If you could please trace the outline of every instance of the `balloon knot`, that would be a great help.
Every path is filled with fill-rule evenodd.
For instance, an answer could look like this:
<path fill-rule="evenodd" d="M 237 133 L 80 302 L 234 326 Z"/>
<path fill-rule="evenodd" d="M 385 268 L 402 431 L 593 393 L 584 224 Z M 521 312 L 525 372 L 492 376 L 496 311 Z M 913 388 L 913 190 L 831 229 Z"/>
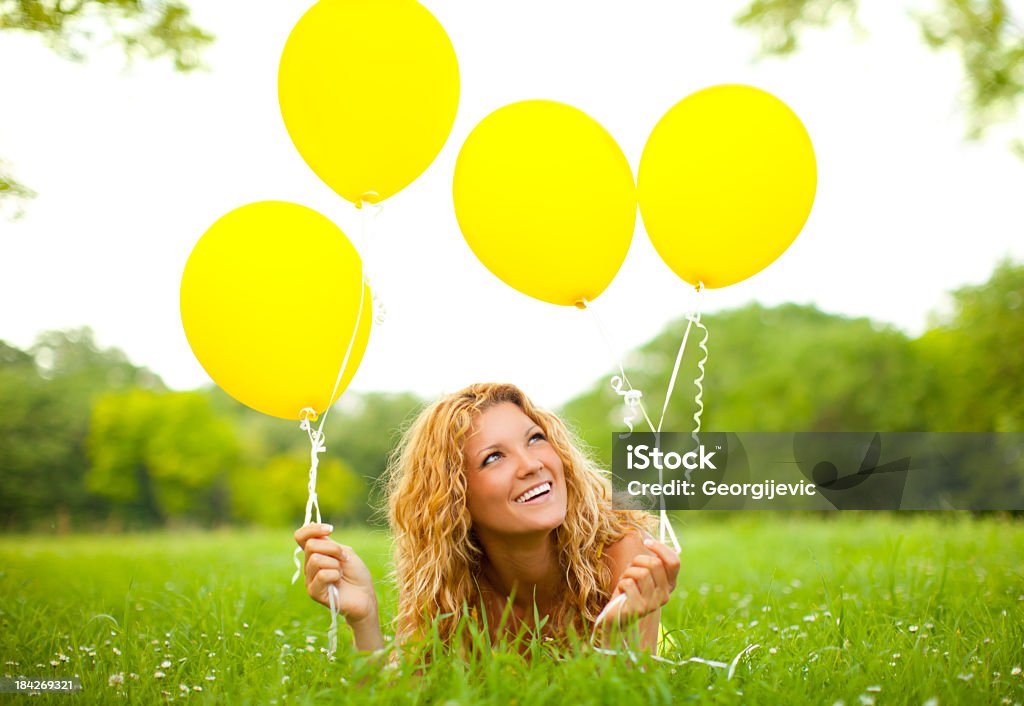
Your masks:
<path fill-rule="evenodd" d="M 359 201 L 355 204 L 357 208 L 361 209 L 365 204 L 378 204 L 381 200 L 380 194 L 374 191 L 369 191 L 362 194 Z"/>

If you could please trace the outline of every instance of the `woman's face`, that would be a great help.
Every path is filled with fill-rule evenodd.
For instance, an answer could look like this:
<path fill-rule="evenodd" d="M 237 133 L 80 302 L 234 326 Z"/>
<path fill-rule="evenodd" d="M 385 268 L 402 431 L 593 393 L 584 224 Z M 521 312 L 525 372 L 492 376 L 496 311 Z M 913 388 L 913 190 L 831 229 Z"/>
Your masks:
<path fill-rule="evenodd" d="M 557 452 L 539 426 L 514 403 L 504 402 L 489 407 L 475 419 L 472 431 L 465 443 L 464 450 L 469 510 L 475 531 L 495 535 L 518 535 L 557 528 L 565 519 L 567 503 L 563 464 Z"/>

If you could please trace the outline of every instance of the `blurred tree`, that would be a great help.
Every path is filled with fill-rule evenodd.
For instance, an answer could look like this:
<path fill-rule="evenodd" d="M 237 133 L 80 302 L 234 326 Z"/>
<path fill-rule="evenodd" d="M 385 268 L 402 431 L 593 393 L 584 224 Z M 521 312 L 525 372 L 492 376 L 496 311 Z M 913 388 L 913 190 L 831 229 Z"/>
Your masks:
<path fill-rule="evenodd" d="M 122 350 L 115 348 L 101 349 L 97 343 L 93 331 L 88 326 L 74 329 L 44 332 L 39 335 L 29 351 L 42 378 L 58 382 L 66 388 L 65 393 L 75 397 L 72 401 L 92 400 L 98 392 L 136 386 L 149 389 L 159 389 L 164 385 L 158 376 L 147 369 L 133 365 Z"/>
<path fill-rule="evenodd" d="M 148 370 L 132 365 L 121 350 L 99 348 L 89 328 L 42 333 L 27 353 L 6 344 L 0 344 L 0 519 L 7 528 L 43 525 L 68 529 L 72 515 L 96 514 L 104 505 L 85 488 L 84 477 L 88 464 L 85 443 L 93 400 L 104 391 L 134 387 L 157 389 L 163 386 L 160 379 Z"/>
<path fill-rule="evenodd" d="M 25 522 L 33 515 L 53 512 L 49 507 L 49 480 L 47 471 L 64 464 L 67 452 L 57 434 L 50 433 L 46 428 L 46 422 L 57 415 L 59 400 L 38 375 L 31 355 L 0 341 L 0 520 L 6 530 Z"/>
<path fill-rule="evenodd" d="M 356 508 L 356 516 L 363 522 L 377 517 L 377 511 L 384 507 L 386 499 L 381 494 L 383 488 L 376 484 L 385 469 L 390 456 L 397 446 L 405 428 L 424 405 L 423 400 L 410 393 L 365 393 L 342 398 L 337 409 L 330 416 L 324 430 L 329 449 L 345 461 L 362 480 L 364 491 Z"/>
<path fill-rule="evenodd" d="M 769 308 L 753 305 L 704 317 L 711 331 L 705 381 L 703 429 L 714 431 L 1024 431 L 1024 265 L 1003 261 L 984 284 L 963 287 L 952 293 L 950 311 L 933 319 L 928 332 L 913 341 L 893 328 L 868 321 L 825 314 L 811 307 L 791 305 Z M 943 451 L 950 466 L 931 489 L 927 478 L 918 482 L 922 497 L 937 497 L 953 488 L 970 507 L 990 507 L 992 497 L 1020 498 L 1020 485 L 1008 476 L 981 472 L 990 459 L 1019 453 L 1012 438 L 957 439 L 950 436 Z M 603 464 L 609 464 L 612 433 L 624 431 L 622 403 L 605 382 L 566 404 L 563 413 L 583 435 Z M 685 319 L 673 324 L 626 360 L 632 383 L 644 392 L 645 405 L 656 424 Z M 691 384 L 699 359 L 693 331 L 663 429 L 692 431 L 695 387 Z M 634 428 L 648 431 L 641 419 Z"/>
<path fill-rule="evenodd" d="M 1004 0 L 934 0 L 935 8 L 929 12 L 913 12 L 926 43 L 934 49 L 950 48 L 959 53 L 966 80 L 966 102 L 969 108 L 970 120 L 967 134 L 970 139 L 980 138 L 990 126 L 999 123 L 1010 123 L 1015 119 L 1024 91 L 1024 19 L 1020 12 L 1020 6 L 1012 7 Z M 855 22 L 858 0 L 752 0 L 736 18 L 737 25 L 760 31 L 763 53 L 774 55 L 788 55 L 798 50 L 799 35 L 809 28 L 829 26 L 839 16 L 844 15 Z M 1011 144 L 1015 152 L 1024 159 L 1024 142 L 1019 135 Z"/>
<path fill-rule="evenodd" d="M 16 180 L 10 170 L 9 166 L 0 159 L 0 208 L 9 204 L 12 210 L 10 214 L 11 220 L 15 220 L 24 214 L 24 203 L 35 197 L 36 193 Z"/>
<path fill-rule="evenodd" d="M 275 527 L 298 528 L 302 522 L 307 501 L 308 457 L 297 454 L 272 456 L 260 467 L 239 466 L 232 471 L 229 478 L 232 516 L 241 521 Z M 318 466 L 317 493 L 323 521 L 335 523 L 355 520 L 361 516 L 360 507 L 366 492 L 365 484 L 347 465 L 335 457 L 322 456 Z"/>
<path fill-rule="evenodd" d="M 213 41 L 213 37 L 191 22 L 189 7 L 175 0 L 0 0 L 0 29 L 37 34 L 58 54 L 72 60 L 83 61 L 91 50 L 113 43 L 121 46 L 129 59 L 139 56 L 151 59 L 170 57 L 176 69 L 185 72 L 200 68 L 200 50 Z M 0 204 L 12 201 L 17 204 L 15 217 L 21 213 L 24 201 L 33 197 L 36 193 L 17 181 L 11 173 L 0 163 Z"/>
<path fill-rule="evenodd" d="M 848 431 L 867 430 L 908 431 L 924 429 L 924 403 L 930 388 L 909 338 L 894 329 L 870 321 L 827 314 L 809 306 L 785 305 L 771 309 L 756 304 L 703 317 L 710 331 L 702 429 L 714 431 Z M 632 384 L 644 392 L 644 403 L 653 421 L 657 424 L 668 380 L 686 322 L 682 319 L 670 325 L 653 340 L 639 349 L 627 362 Z M 603 463 L 610 463 L 611 433 L 624 431 L 622 403 L 610 388 L 603 384 L 566 404 L 564 410 Z M 691 334 L 663 428 L 666 432 L 693 430 L 694 395 L 701 331 L 694 329 Z M 634 426 L 638 431 L 649 431 L 641 418 Z"/>
<path fill-rule="evenodd" d="M 320 459 L 339 458 L 360 480 L 357 500 L 350 515 L 363 522 L 370 519 L 381 500 L 373 495 L 375 484 L 385 468 L 389 455 L 398 443 L 402 427 L 423 404 L 421 399 L 410 393 L 360 393 L 347 392 L 340 399 L 330 414 L 324 429 L 327 451 Z M 308 459 L 309 443 L 307 435 L 300 430 L 298 422 L 290 422 L 257 413 L 234 400 L 218 388 L 212 387 L 204 390 L 216 410 L 232 419 L 238 431 L 245 464 L 251 468 L 264 468 L 272 457 L 287 456 L 304 462 Z M 324 504 L 324 510 L 333 512 L 334 508 Z"/>
<path fill-rule="evenodd" d="M 952 310 L 944 316 L 935 317 L 932 327 L 918 342 L 931 367 L 947 372 L 937 382 L 943 402 L 937 428 L 964 431 L 1024 432 L 1024 329 L 1024 265 L 1005 260 L 997 266 L 988 281 L 980 285 L 962 287 L 952 293 Z"/>
<path fill-rule="evenodd" d="M 229 422 L 215 415 L 204 395 L 194 392 L 175 393 L 133 389 L 123 392 L 112 392 L 99 397 L 94 406 L 88 444 L 92 464 L 86 476 L 89 490 L 110 499 L 124 520 L 159 524 L 171 519 L 193 520 L 208 524 L 217 524 L 228 520 L 227 477 L 239 464 L 240 450 L 235 432 Z"/>

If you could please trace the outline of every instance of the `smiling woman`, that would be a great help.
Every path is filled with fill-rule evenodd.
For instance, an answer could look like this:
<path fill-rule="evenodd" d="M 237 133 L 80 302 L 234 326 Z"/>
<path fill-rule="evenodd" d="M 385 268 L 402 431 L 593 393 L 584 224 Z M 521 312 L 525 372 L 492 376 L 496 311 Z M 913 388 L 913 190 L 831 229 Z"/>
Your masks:
<path fill-rule="evenodd" d="M 590 635 L 597 623 L 638 628 L 629 632 L 643 649 L 655 649 L 661 608 L 674 588 L 680 563 L 676 554 L 646 533 L 652 519 L 643 512 L 612 509 L 610 484 L 583 452 L 561 418 L 535 407 L 517 387 L 505 384 L 477 384 L 437 401 L 423 411 L 405 435 L 389 469 L 389 518 L 394 540 L 399 602 L 395 628 L 400 640 L 416 639 L 435 627 L 445 642 L 452 642 L 460 618 L 479 619 L 483 613 L 492 641 L 500 638 L 499 625 L 512 636 L 524 628 L 562 642 L 571 634 Z M 328 586 L 338 587 L 340 610 L 352 628 L 358 649 L 375 650 L 384 646 L 372 577 L 354 550 L 329 538 L 329 525 L 308 525 L 296 531 L 296 540 L 304 550 L 307 590 L 313 599 L 328 606 Z"/>

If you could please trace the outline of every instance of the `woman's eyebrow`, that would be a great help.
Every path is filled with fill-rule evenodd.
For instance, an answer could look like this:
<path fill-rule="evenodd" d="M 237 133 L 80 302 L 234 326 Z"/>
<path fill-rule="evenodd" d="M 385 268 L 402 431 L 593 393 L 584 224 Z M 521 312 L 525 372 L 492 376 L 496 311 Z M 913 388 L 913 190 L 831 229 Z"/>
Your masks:
<path fill-rule="evenodd" d="M 493 444 L 480 450 L 474 456 L 478 458 L 482 455 L 487 452 L 498 449 L 500 446 L 500 444 Z"/>
<path fill-rule="evenodd" d="M 501 448 L 501 443 L 496 443 L 479 450 L 474 456 L 478 458 L 485 453 L 491 451 Z M 536 430 L 542 431 L 537 423 L 532 423 L 526 430 L 523 436 L 528 437 Z"/>

